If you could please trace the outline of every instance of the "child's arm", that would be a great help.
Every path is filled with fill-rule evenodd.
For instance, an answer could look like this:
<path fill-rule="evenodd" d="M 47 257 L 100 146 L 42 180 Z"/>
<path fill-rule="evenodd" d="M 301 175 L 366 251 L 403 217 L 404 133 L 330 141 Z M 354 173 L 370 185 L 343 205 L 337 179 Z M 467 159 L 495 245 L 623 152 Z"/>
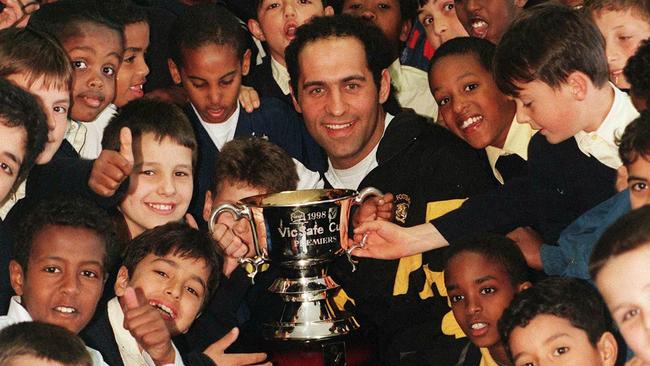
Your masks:
<path fill-rule="evenodd" d="M 543 268 L 541 256 L 541 248 L 543 241 L 540 235 L 535 230 L 530 227 L 519 227 L 506 235 L 509 239 L 513 240 L 522 252 L 529 267 L 538 270 L 542 270 Z"/>

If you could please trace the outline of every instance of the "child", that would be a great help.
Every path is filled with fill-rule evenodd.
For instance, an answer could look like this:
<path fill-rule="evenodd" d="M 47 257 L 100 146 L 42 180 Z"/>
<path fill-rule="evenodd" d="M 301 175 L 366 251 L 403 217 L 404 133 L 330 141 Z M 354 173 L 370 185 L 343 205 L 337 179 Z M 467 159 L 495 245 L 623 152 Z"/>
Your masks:
<path fill-rule="evenodd" d="M 68 199 L 43 200 L 25 218 L 15 233 L 14 259 L 10 263 L 9 268 L 11 284 L 17 296 L 12 297 L 7 315 L 0 318 L 0 329 L 14 323 L 34 320 L 61 326 L 75 334 L 79 333 L 92 318 L 101 295 L 111 258 L 115 256 L 114 246 L 115 234 L 111 221 L 104 212 L 88 202 Z M 103 364 L 102 357 L 97 351 L 89 350 L 95 364 Z"/>
<path fill-rule="evenodd" d="M 634 56 L 629 59 L 624 70 L 624 75 L 626 79 L 630 84 L 630 96 L 635 106 L 639 112 L 647 108 L 650 102 L 650 85 L 648 85 L 650 78 L 647 74 L 648 70 L 650 70 L 650 42 L 646 40 L 642 42 Z"/>
<path fill-rule="evenodd" d="M 296 28 L 308 21 L 313 17 L 333 14 L 333 8 L 327 5 L 327 0 L 318 0 L 307 2 L 292 0 L 273 1 L 269 0 L 253 0 L 251 6 L 255 11 L 255 17 L 248 20 L 248 29 L 255 38 L 265 43 L 270 55 L 264 58 L 261 64 L 253 67 L 250 74 L 246 79 L 246 83 L 256 89 L 262 97 L 272 97 L 280 99 L 292 106 L 289 85 L 289 76 L 286 68 L 285 55 L 285 48 L 294 37 Z"/>
<path fill-rule="evenodd" d="M 457 365 L 497 364 L 502 365 L 510 364 L 498 332 L 497 325 L 502 313 L 516 294 L 532 285 L 528 280 L 528 270 L 523 256 L 514 243 L 504 237 L 493 235 L 482 235 L 460 242 L 451 247 L 445 267 L 445 285 L 454 315 L 463 332 L 469 337 L 470 341 Z"/>
<path fill-rule="evenodd" d="M 625 66 L 629 58 L 633 55 L 644 40 L 650 37 L 650 4 L 645 0 L 630 1 L 626 0 L 585 0 L 583 9 L 597 26 L 605 39 L 607 60 L 609 69 L 609 80 L 621 89 L 629 89 L 630 85 L 623 72 Z"/>
<path fill-rule="evenodd" d="M 635 360 L 629 363 L 633 365 L 645 365 L 650 364 L 650 343 L 648 333 L 647 318 L 650 311 L 650 302 L 647 295 L 649 274 L 647 264 L 650 257 L 650 231 L 650 206 L 645 206 L 629 213 L 621 218 L 605 232 L 594 249 L 589 264 L 589 271 L 599 290 L 602 294 L 616 324 L 627 344 L 636 355 Z"/>
<path fill-rule="evenodd" d="M 175 82 L 181 83 L 188 93 L 191 104 L 185 111 L 191 122 L 200 145 L 196 173 L 196 185 L 190 211 L 197 219 L 201 218 L 202 206 L 205 193 L 214 183 L 214 168 L 220 150 L 226 142 L 237 136 L 253 135 L 266 138 L 280 146 L 307 168 L 301 167 L 302 188 L 313 188 L 320 177 L 314 172 L 326 170 L 322 151 L 308 133 L 301 120 L 291 108 L 274 99 L 263 99 L 259 109 L 249 113 L 241 109 L 238 99 L 242 75 L 248 72 L 250 61 L 250 50 L 246 49 L 245 35 L 236 18 L 226 11 L 214 12 L 207 5 L 190 7 L 175 23 L 171 45 L 170 71 Z"/>
<path fill-rule="evenodd" d="M 438 115 L 437 106 L 428 88 L 427 76 L 425 72 L 413 67 L 401 65 L 399 58 L 403 44 L 407 39 L 411 29 L 413 21 L 417 14 L 417 5 L 415 0 L 389 0 L 385 1 L 369 0 L 343 0 L 342 5 L 342 13 L 361 17 L 373 23 L 379 27 L 388 41 L 388 48 L 392 62 L 389 68 L 391 83 L 396 92 L 395 96 L 401 107 L 413 109 L 417 113 L 423 116 L 436 119 Z"/>
<path fill-rule="evenodd" d="M 528 0 L 455 0 L 456 11 L 459 20 L 471 37 L 484 38 L 497 45 L 503 35 L 516 16 L 522 11 Z"/>
<path fill-rule="evenodd" d="M 156 100 L 139 99 L 126 104 L 105 128 L 102 144 L 105 150 L 130 150 L 130 145 L 125 149 L 124 126 L 129 128 L 133 147 L 132 163 L 134 168 L 131 174 L 128 190 L 119 205 L 120 212 L 123 244 L 131 238 L 135 238 L 147 229 L 173 221 L 181 220 L 186 213 L 192 196 L 194 167 L 196 162 L 197 144 L 190 124 L 183 112 L 177 106 Z"/>
<path fill-rule="evenodd" d="M 535 132 L 528 123 L 518 124 L 515 118 L 515 102 L 499 91 L 495 83 L 491 72 L 495 46 L 487 40 L 471 37 L 462 37 L 450 40 L 437 49 L 431 61 L 429 75 L 429 86 L 439 106 L 439 112 L 448 129 L 476 149 L 485 149 L 490 166 L 496 179 L 502 183 L 514 177 L 527 175 L 528 144 Z"/>
<path fill-rule="evenodd" d="M 427 40 L 434 49 L 438 49 L 441 45 L 451 39 L 458 37 L 463 37 L 468 35 L 457 17 L 455 7 L 455 2 L 452 0 L 440 1 L 442 0 L 418 0 L 419 7 L 417 12 L 418 20 L 423 26 L 426 33 Z"/>
<path fill-rule="evenodd" d="M 92 362 L 89 354 L 82 340 L 74 334 L 63 328 L 48 323 L 34 322 L 25 322 L 12 325 L 0 331 L 0 365 L 26 365 L 45 366 L 54 364 L 65 366 L 91 366 Z"/>
<path fill-rule="evenodd" d="M 97 319 L 84 333 L 84 338 L 88 343 L 101 350 L 111 365 L 129 365 L 144 361 L 138 349 L 138 343 L 146 342 L 146 326 L 141 326 L 142 333 L 125 331 L 132 324 L 146 324 L 145 319 L 151 322 L 163 322 L 167 331 L 173 335 L 185 333 L 199 314 L 219 282 L 220 272 L 219 259 L 212 242 L 207 236 L 183 223 L 170 223 L 149 230 L 136 238 L 127 246 L 115 285 L 116 297 L 109 301 L 106 308 L 102 310 Z M 171 343 L 159 343 L 159 353 L 172 356 L 177 352 Z M 212 359 L 215 363 L 220 364 L 237 355 L 225 355 L 221 353 L 218 359 Z M 194 355 L 198 358 L 192 360 L 201 364 L 209 355 Z M 264 359 L 264 355 L 259 355 L 258 362 Z M 176 365 L 180 361 L 176 356 Z"/>
<path fill-rule="evenodd" d="M 548 278 L 516 295 L 509 307 L 504 311 L 499 324 L 499 329 L 510 359 L 514 365 L 573 365 L 612 366 L 616 364 L 618 349 L 617 342 L 612 332 L 611 321 L 601 297 L 594 288 L 584 281 L 578 279 L 562 278 Z"/>

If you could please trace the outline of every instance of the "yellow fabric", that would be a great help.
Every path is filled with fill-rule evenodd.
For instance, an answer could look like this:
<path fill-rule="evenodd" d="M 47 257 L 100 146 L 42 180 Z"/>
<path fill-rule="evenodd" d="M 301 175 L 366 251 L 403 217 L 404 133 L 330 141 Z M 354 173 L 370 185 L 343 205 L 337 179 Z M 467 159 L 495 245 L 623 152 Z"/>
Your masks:
<path fill-rule="evenodd" d="M 395 296 L 407 293 L 409 284 L 409 277 L 411 273 L 422 267 L 422 257 L 420 253 L 412 256 L 401 258 L 398 267 L 394 284 L 393 295 Z M 427 204 L 426 221 L 428 221 L 441 216 L 460 207 L 465 200 L 466 199 L 453 199 L 442 201 L 430 202 Z M 425 287 L 430 289 L 432 282 L 426 281 Z M 421 297 L 423 296 L 421 292 Z"/>
<path fill-rule="evenodd" d="M 345 308 L 345 304 L 349 301 L 354 305 L 356 305 L 355 300 L 349 297 L 345 291 L 341 288 L 334 298 L 333 298 L 335 303 L 338 307 L 339 309 L 343 309 Z"/>
<path fill-rule="evenodd" d="M 480 348 L 480 351 L 482 355 L 482 358 L 480 363 L 479 366 L 500 366 L 493 359 L 490 354 L 488 349 L 486 348 Z"/>
<path fill-rule="evenodd" d="M 495 177 L 503 184 L 504 182 L 501 174 L 497 171 L 495 166 L 498 158 L 503 155 L 509 155 L 514 154 L 518 155 L 525 160 L 527 160 L 528 148 L 529 141 L 537 131 L 533 129 L 528 123 L 518 123 L 516 117 L 515 117 L 512 122 L 505 141 L 503 148 L 499 148 L 492 146 L 488 146 L 485 148 L 487 157 L 491 168 Z"/>

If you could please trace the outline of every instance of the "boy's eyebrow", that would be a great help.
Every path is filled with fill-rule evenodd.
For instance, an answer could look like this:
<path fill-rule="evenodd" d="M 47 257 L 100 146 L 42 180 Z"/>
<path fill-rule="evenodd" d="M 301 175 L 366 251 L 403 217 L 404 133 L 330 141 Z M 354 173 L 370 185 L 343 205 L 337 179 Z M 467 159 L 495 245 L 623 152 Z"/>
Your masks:
<path fill-rule="evenodd" d="M 497 279 L 493 276 L 489 275 L 476 279 L 473 281 L 477 284 L 480 284 L 490 280 L 495 280 Z"/>
<path fill-rule="evenodd" d="M 5 151 L 4 150 L 1 154 L 5 156 L 16 163 L 16 164 L 21 165 L 22 163 L 21 159 L 19 159 L 16 155 L 11 152 Z"/>
<path fill-rule="evenodd" d="M 98 261 L 94 260 L 88 260 L 84 261 L 79 262 L 84 265 L 88 264 L 92 264 L 97 265 L 102 268 L 103 268 L 103 262 Z M 58 256 L 50 255 L 52 256 L 47 256 L 42 259 L 55 260 L 56 260 L 64 262 L 68 262 L 67 261 L 65 258 Z"/>
<path fill-rule="evenodd" d="M 557 339 L 563 337 L 570 337 L 570 335 L 566 333 L 557 333 L 547 338 L 544 342 L 544 344 L 548 344 Z"/>
<path fill-rule="evenodd" d="M 155 262 L 160 261 L 166 263 L 171 266 L 175 268 L 179 268 L 179 264 L 176 262 L 165 258 L 159 257 L 152 261 Z M 205 281 L 199 276 L 195 274 L 191 274 L 191 278 L 197 281 L 202 285 L 204 289 L 207 289 L 207 285 Z"/>
<path fill-rule="evenodd" d="M 449 292 L 458 288 L 458 286 L 459 285 L 451 283 L 453 284 L 446 285 L 447 291 Z"/>
<path fill-rule="evenodd" d="M 636 181 L 647 181 L 647 178 L 642 177 L 638 176 L 628 176 L 627 182 Z"/>

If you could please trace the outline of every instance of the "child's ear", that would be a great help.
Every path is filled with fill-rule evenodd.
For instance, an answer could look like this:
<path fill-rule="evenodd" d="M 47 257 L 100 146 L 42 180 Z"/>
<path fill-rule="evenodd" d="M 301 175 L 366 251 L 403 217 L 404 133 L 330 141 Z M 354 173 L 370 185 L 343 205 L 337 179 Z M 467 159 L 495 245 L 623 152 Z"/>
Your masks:
<path fill-rule="evenodd" d="M 532 283 L 530 281 L 526 281 L 518 285 L 517 289 L 517 293 L 527 289 L 531 287 L 532 287 Z"/>
<path fill-rule="evenodd" d="M 23 292 L 24 283 L 25 277 L 22 267 L 17 261 L 11 259 L 9 266 L 10 283 L 13 289 L 18 296 L 22 296 Z"/>
<path fill-rule="evenodd" d="M 205 198 L 203 210 L 202 214 L 204 221 L 208 221 L 210 217 L 213 205 L 212 191 L 208 190 L 207 190 L 205 194 Z"/>
<path fill-rule="evenodd" d="M 167 63 L 168 63 L 168 67 L 171 77 L 175 84 L 181 84 L 182 80 L 181 78 L 180 71 L 174 61 L 170 58 L 168 58 Z"/>
<path fill-rule="evenodd" d="M 614 366 L 616 362 L 618 351 L 618 347 L 617 342 L 615 338 L 611 332 L 605 332 L 597 343 L 596 346 L 600 355 L 603 366 Z"/>
<path fill-rule="evenodd" d="M 410 19 L 403 22 L 401 28 L 400 32 L 400 36 L 399 38 L 401 42 L 406 42 L 410 33 L 413 23 Z"/>
<path fill-rule="evenodd" d="M 244 54 L 242 60 L 242 75 L 244 76 L 248 74 L 250 70 L 251 56 L 251 50 L 247 49 Z"/>
<path fill-rule="evenodd" d="M 260 25 L 258 21 L 253 19 L 249 19 L 247 23 L 247 26 L 251 34 L 257 39 L 261 41 L 266 41 L 266 39 Z"/>
<path fill-rule="evenodd" d="M 391 87 L 391 78 L 388 69 L 384 69 L 381 74 L 380 83 L 378 87 L 379 97 L 379 101 L 382 105 L 388 98 L 390 93 Z"/>
<path fill-rule="evenodd" d="M 125 266 L 120 266 L 114 287 L 115 294 L 119 297 L 123 296 L 129 284 L 130 279 L 129 275 L 128 270 Z"/>
<path fill-rule="evenodd" d="M 333 7 L 329 5 L 324 8 L 324 15 L 326 16 L 330 16 L 334 15 L 334 11 Z"/>
<path fill-rule="evenodd" d="M 586 98 L 589 87 L 591 81 L 587 75 L 581 72 L 577 71 L 573 71 L 568 75 L 567 80 L 567 84 L 574 99 L 578 101 L 582 101 Z"/>

